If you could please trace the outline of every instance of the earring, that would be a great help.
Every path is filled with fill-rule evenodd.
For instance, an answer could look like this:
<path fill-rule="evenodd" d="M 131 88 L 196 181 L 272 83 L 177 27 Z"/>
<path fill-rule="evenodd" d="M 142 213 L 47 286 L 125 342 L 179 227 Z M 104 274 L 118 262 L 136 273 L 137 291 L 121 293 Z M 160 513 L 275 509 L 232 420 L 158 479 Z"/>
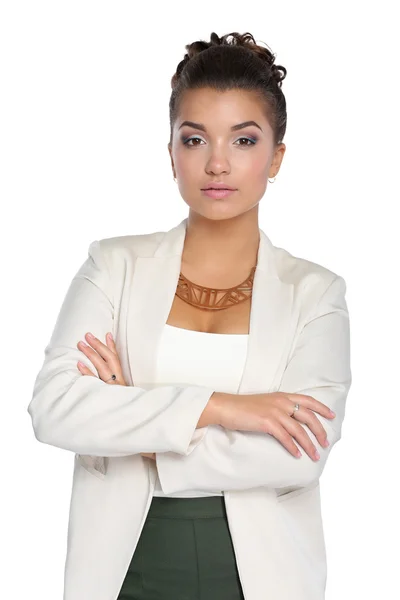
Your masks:
<path fill-rule="evenodd" d="M 269 178 L 268 180 L 271 184 L 274 183 L 275 183 L 276 177 L 276 175 L 273 179 L 273 180 L 272 182 Z"/>

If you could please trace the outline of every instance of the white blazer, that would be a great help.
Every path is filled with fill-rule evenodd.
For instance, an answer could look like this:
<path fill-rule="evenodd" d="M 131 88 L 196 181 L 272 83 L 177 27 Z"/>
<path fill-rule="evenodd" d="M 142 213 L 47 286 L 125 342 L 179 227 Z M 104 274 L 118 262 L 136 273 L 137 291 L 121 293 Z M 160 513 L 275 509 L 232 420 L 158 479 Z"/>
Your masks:
<path fill-rule="evenodd" d="M 274 245 L 260 228 L 260 241 L 252 294 L 248 354 L 238 394 L 248 394 L 278 391 L 308 394 L 329 406 L 337 415 L 333 421 L 315 413 L 328 433 L 329 448 L 322 448 L 309 428 L 302 424 L 321 454 L 320 461 L 313 461 L 297 443 L 303 457 L 295 459 L 272 435 L 255 432 L 234 431 L 215 425 L 194 429 L 214 389 L 201 386 L 154 385 L 157 347 L 173 301 L 180 271 L 187 222 L 187 218 L 169 231 L 102 239 L 90 243 L 89 254 L 70 284 L 38 374 L 28 409 L 37 440 L 75 452 L 65 569 L 64 600 L 116 600 L 149 510 L 158 471 L 164 494 L 191 489 L 223 490 L 228 520 L 245 600 L 324 600 L 327 570 L 321 512 L 319 479 L 333 445 L 340 439 L 346 399 L 351 384 L 349 316 L 345 299 L 346 285 L 344 279 L 321 265 L 297 257 Z M 107 330 L 113 333 L 127 386 L 108 385 L 98 377 L 82 376 L 77 368 L 77 360 L 83 361 L 97 374 L 92 362 L 75 346 L 89 330 L 104 342 Z M 157 462 L 141 456 L 140 452 L 157 452 Z"/>

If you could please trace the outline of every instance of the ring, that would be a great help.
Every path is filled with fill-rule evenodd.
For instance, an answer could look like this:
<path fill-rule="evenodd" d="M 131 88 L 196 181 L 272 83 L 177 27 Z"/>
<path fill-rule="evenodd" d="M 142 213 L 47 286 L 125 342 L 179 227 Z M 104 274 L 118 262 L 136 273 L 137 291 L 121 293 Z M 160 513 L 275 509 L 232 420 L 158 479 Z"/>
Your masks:
<path fill-rule="evenodd" d="M 292 417 L 293 417 L 295 413 L 295 412 L 299 410 L 300 406 L 297 402 L 295 406 L 294 405 L 294 410 L 292 414 L 292 415 L 289 416 Z"/>
<path fill-rule="evenodd" d="M 107 380 L 105 381 L 107 382 L 111 379 L 115 381 L 116 379 L 116 375 L 114 374 Z"/>

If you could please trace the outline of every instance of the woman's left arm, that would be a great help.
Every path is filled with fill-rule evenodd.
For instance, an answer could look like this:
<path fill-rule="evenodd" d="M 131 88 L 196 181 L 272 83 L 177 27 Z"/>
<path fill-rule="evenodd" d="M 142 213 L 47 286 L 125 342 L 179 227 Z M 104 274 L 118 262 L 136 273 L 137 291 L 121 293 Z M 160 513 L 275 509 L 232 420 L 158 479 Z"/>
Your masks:
<path fill-rule="evenodd" d="M 265 433 L 230 430 L 217 425 L 210 425 L 202 442 L 186 457 L 173 452 L 157 453 L 156 458 L 158 473 L 162 489 L 166 494 L 196 489 L 207 491 L 224 490 L 239 490 L 265 486 L 275 488 L 294 486 L 306 486 L 320 477 L 332 447 L 340 439 L 346 400 L 351 385 L 349 316 L 345 298 L 346 286 L 344 279 L 338 275 L 326 288 L 312 314 L 301 332 L 292 356 L 284 372 L 279 389 L 284 392 L 309 395 L 326 405 L 337 414 L 334 419 L 327 419 L 314 412 L 327 432 L 330 444 L 327 448 L 319 447 L 320 459 L 315 461 L 304 453 L 299 459 L 289 453 L 275 437 Z M 307 425 L 300 423 L 315 445 L 319 446 L 318 441 Z"/>

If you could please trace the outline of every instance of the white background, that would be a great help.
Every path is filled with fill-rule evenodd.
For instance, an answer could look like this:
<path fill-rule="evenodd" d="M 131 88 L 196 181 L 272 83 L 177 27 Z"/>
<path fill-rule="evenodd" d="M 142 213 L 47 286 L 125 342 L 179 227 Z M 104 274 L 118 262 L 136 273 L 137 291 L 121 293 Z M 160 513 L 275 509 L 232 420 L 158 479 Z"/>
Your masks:
<path fill-rule="evenodd" d="M 0 93 L 2 323 L 1 432 L 1 523 L 2 569 L 0 597 L 9 600 L 25 598 L 61 599 L 73 462 L 73 453 L 36 442 L 27 408 L 60 306 L 73 275 L 86 258 L 89 242 L 99 238 L 171 229 L 189 212 L 174 183 L 168 153 L 170 80 L 189 43 L 197 39 L 209 40 L 211 33 L 251 32 L 257 41 L 267 43 L 288 73 L 283 85 L 288 110 L 287 149 L 280 172 L 261 200 L 259 223 L 274 243 L 295 255 L 322 264 L 345 278 L 351 323 L 353 380 L 341 440 L 334 448 L 321 479 L 322 503 L 328 560 L 327 600 L 392 598 L 400 596 L 398 574 L 399 540 L 398 451 L 399 273 L 398 226 L 399 96 L 397 92 L 399 60 L 394 2 L 255 2 L 150 3 L 87 1 L 7 1 L 0 8 Z"/>

